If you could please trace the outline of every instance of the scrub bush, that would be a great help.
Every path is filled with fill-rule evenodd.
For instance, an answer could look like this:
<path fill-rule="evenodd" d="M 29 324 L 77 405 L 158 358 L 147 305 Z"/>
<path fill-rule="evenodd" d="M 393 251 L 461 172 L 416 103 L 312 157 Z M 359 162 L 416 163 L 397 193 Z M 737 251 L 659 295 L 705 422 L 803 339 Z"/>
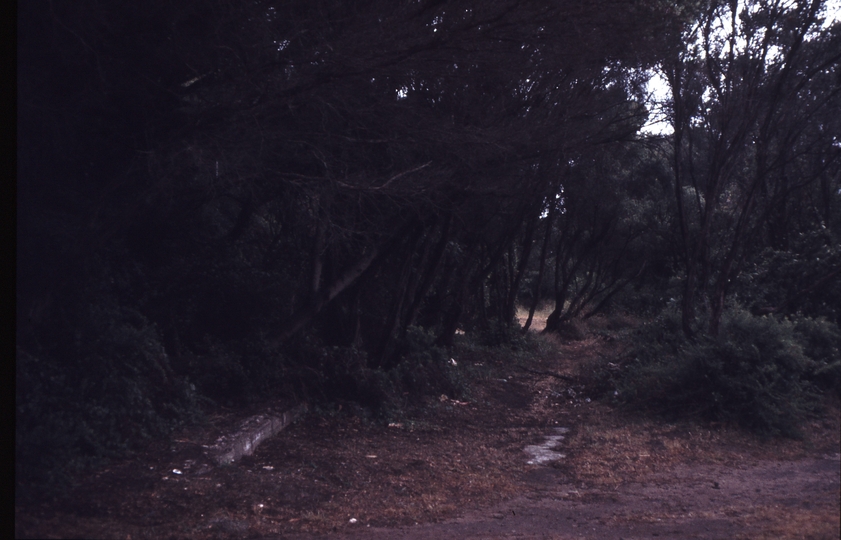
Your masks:
<path fill-rule="evenodd" d="M 833 360 L 822 355 L 833 352 L 824 339 L 833 335 L 825 322 L 806 319 L 795 322 L 768 316 L 758 317 L 738 307 L 725 312 L 718 337 L 700 336 L 688 340 L 681 331 L 679 314 L 671 311 L 644 325 L 634 334 L 631 352 L 619 362 L 600 361 L 585 374 L 592 390 L 602 395 L 613 395 L 614 399 L 628 407 L 654 412 L 670 417 L 697 417 L 710 421 L 733 422 L 758 433 L 768 435 L 802 436 L 797 426 L 820 408 L 820 386 L 832 385 Z"/>
<path fill-rule="evenodd" d="M 167 433 L 180 422 L 197 416 L 199 412 L 196 393 L 190 384 L 173 373 L 155 327 L 138 312 L 99 298 L 100 302 L 86 306 L 77 322 L 77 332 L 71 341 L 53 349 L 28 351 L 18 348 L 16 356 L 16 497 L 23 501 L 37 494 L 49 496 L 60 494 L 68 485 L 72 473 L 103 460 L 124 455 L 138 448 L 145 441 Z"/>

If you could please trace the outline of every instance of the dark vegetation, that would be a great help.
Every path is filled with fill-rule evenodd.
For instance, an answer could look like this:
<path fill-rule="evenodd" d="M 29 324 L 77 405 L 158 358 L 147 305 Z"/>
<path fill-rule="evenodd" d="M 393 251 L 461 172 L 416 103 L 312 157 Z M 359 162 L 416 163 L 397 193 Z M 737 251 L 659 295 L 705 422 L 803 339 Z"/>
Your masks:
<path fill-rule="evenodd" d="M 796 435 L 798 420 L 818 408 L 820 393 L 841 391 L 841 27 L 822 24 L 822 1 L 774 2 L 547 1 L 421 2 L 249 1 L 56 2 L 37 0 L 19 5 L 16 389 L 16 472 L 18 496 L 24 498 L 103 458 L 121 455 L 216 406 L 234 406 L 278 395 L 314 403 L 351 402 L 385 419 L 418 396 L 436 392 L 458 397 L 465 375 L 447 363 L 458 332 L 486 347 L 525 346 L 515 307 L 553 303 L 546 330 L 575 338 L 575 322 L 602 312 L 627 313 L 651 321 L 626 336 L 633 351 L 594 367 L 588 379 L 602 394 L 648 410 L 737 422 L 762 432 Z M 650 68 L 662 72 L 672 92 L 660 108 L 643 93 Z M 673 130 L 667 136 L 640 132 L 650 114 L 660 112 Z"/>
<path fill-rule="evenodd" d="M 635 330 L 628 340 L 633 346 L 621 358 L 597 363 L 588 367 L 582 375 L 596 394 L 637 409 L 654 412 L 670 419 L 693 417 L 709 421 L 737 424 L 765 435 L 782 435 L 799 438 L 804 435 L 800 428 L 809 416 L 820 410 L 822 392 L 831 391 L 838 395 L 841 378 L 841 364 L 838 359 L 841 336 L 837 326 L 824 320 L 799 317 L 790 320 L 764 316 L 758 317 L 741 308 L 734 308 L 724 312 L 718 336 L 705 335 L 689 340 L 680 332 L 680 313 L 668 309 L 658 318 Z M 820 341 L 821 352 L 813 348 Z"/>

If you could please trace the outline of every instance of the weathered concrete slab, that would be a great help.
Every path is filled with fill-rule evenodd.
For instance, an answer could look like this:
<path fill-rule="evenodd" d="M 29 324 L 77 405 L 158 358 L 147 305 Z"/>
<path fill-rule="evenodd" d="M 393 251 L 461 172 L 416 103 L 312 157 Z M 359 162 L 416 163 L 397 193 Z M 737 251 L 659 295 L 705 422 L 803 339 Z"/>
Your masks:
<path fill-rule="evenodd" d="M 302 404 L 278 415 L 269 413 L 256 415 L 244 421 L 234 433 L 222 436 L 211 446 L 207 448 L 206 455 L 218 465 L 226 465 L 234 462 L 246 455 L 251 455 L 260 443 L 279 432 L 296 420 L 307 410 L 307 404 Z"/>
<path fill-rule="evenodd" d="M 547 436 L 543 444 L 526 446 L 524 450 L 531 458 L 527 463 L 531 465 L 540 465 L 563 459 L 566 455 L 555 450 L 560 445 L 569 429 L 565 427 L 553 428 L 553 434 Z"/>

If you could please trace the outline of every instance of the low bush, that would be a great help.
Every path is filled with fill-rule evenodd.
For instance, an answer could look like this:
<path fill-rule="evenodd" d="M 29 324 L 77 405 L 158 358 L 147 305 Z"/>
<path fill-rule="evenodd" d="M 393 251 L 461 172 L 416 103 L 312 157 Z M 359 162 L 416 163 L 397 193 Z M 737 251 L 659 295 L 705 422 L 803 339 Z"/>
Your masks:
<path fill-rule="evenodd" d="M 153 436 L 165 434 L 180 422 L 199 414 L 194 387 L 172 373 L 155 327 L 136 311 L 105 301 L 87 307 L 79 318 L 75 338 L 60 348 L 27 351 L 18 347 L 16 355 L 16 497 L 24 501 L 38 493 L 41 497 L 57 495 L 66 487 L 72 473 L 104 459 L 125 455 Z"/>
<path fill-rule="evenodd" d="M 630 352 L 621 360 L 600 361 L 584 374 L 593 392 L 606 395 L 629 407 L 655 412 L 672 417 L 697 417 L 711 421 L 733 422 L 761 434 L 800 437 L 798 425 L 820 407 L 820 388 L 838 384 L 831 339 L 837 332 L 825 321 L 806 319 L 794 322 L 769 316 L 757 317 L 738 307 L 725 312 L 718 337 L 700 336 L 690 340 L 681 331 L 679 314 L 671 310 L 636 331 Z"/>
<path fill-rule="evenodd" d="M 794 331 L 799 341 L 803 346 L 805 354 L 815 362 L 814 369 L 810 376 L 810 380 L 823 389 L 837 393 L 841 392 L 841 329 L 830 321 L 823 317 L 817 318 L 800 317 L 794 320 Z"/>
<path fill-rule="evenodd" d="M 466 383 L 458 366 L 452 364 L 446 349 L 435 344 L 435 334 L 419 327 L 410 327 L 402 338 L 398 340 L 394 354 L 395 359 L 386 366 L 375 366 L 364 350 L 353 347 L 328 346 L 310 336 L 302 339 L 291 357 L 299 360 L 287 360 L 287 368 L 290 378 L 294 379 L 304 398 L 317 408 L 331 409 L 330 404 L 344 404 L 366 417 L 389 419 L 403 414 L 409 402 L 419 402 L 423 396 L 436 396 L 443 394 L 458 398 L 464 391 Z"/>
<path fill-rule="evenodd" d="M 389 372 L 391 378 L 405 391 L 415 396 L 445 394 L 451 397 L 460 397 L 466 388 L 466 383 L 460 370 L 450 362 L 450 356 L 445 348 L 435 345 L 436 338 L 434 334 L 420 327 L 409 327 L 399 348 L 401 360 Z"/>

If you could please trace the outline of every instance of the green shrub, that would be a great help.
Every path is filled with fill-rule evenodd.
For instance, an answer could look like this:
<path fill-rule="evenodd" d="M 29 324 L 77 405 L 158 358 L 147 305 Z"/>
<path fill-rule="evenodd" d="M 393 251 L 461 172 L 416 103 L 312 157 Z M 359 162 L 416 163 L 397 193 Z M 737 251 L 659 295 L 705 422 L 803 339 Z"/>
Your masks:
<path fill-rule="evenodd" d="M 841 324 L 841 279 L 825 281 L 817 288 L 814 284 L 836 271 L 841 260 L 841 247 L 837 241 L 828 240 L 825 228 L 814 229 L 792 235 L 792 243 L 788 250 L 765 249 L 755 257 L 733 283 L 733 295 L 744 300 L 745 305 L 754 311 L 774 307 L 782 310 L 781 315 L 823 317 L 836 324 Z"/>
<path fill-rule="evenodd" d="M 434 334 L 420 327 L 409 327 L 399 348 L 401 360 L 390 371 L 390 375 L 397 384 L 406 391 L 416 396 L 427 395 L 446 394 L 451 397 L 459 397 L 464 391 L 466 384 L 458 368 L 449 362 L 450 358 L 446 350 L 442 347 L 435 345 L 436 338 Z"/>
<path fill-rule="evenodd" d="M 823 389 L 837 393 L 841 392 L 841 328 L 824 318 L 814 318 L 802 317 L 794 320 L 794 329 L 799 341 L 803 344 L 804 352 L 814 363 L 811 379 L 814 383 Z"/>
<path fill-rule="evenodd" d="M 19 497 L 23 499 L 39 491 L 53 493 L 66 485 L 69 475 L 101 460 L 126 454 L 151 437 L 164 434 L 181 421 L 198 413 L 197 398 L 192 386 L 172 373 L 155 327 L 136 311 L 104 301 L 81 310 L 73 342 L 56 349 L 34 352 L 18 349 L 16 361 L 16 479 Z"/>
<path fill-rule="evenodd" d="M 819 390 L 812 382 L 828 364 L 821 364 L 807 354 L 813 351 L 803 338 L 805 331 L 816 323 L 802 323 L 804 330 L 798 332 L 796 323 L 771 317 L 757 317 L 742 309 L 728 310 L 723 317 L 719 337 L 702 336 L 688 341 L 681 332 L 679 314 L 668 312 L 653 322 L 645 325 L 635 334 L 632 352 L 621 362 L 600 362 L 588 376 L 592 388 L 603 395 L 611 393 L 620 402 L 632 407 L 657 412 L 673 417 L 696 416 L 707 420 L 733 422 L 760 433 L 770 435 L 799 436 L 798 423 L 816 411 L 819 405 Z"/>
<path fill-rule="evenodd" d="M 641 316 L 654 317 L 661 311 L 671 298 L 680 293 L 679 287 L 672 283 L 665 285 L 666 279 L 651 283 L 642 283 L 626 287 L 619 291 L 612 300 L 611 307 L 613 311 L 623 311 Z"/>
<path fill-rule="evenodd" d="M 287 358 L 289 377 L 296 380 L 304 395 L 316 409 L 335 410 L 334 403 L 346 404 L 345 410 L 351 410 L 366 417 L 389 419 L 404 413 L 406 406 L 424 396 L 445 394 L 458 398 L 463 392 L 466 384 L 458 367 L 451 364 L 446 349 L 435 345 L 435 334 L 418 327 L 410 327 L 396 345 L 395 360 L 385 367 L 370 367 L 368 354 L 362 348 L 329 346 L 310 336 L 301 339 L 296 350 Z"/>
<path fill-rule="evenodd" d="M 527 346 L 526 339 L 523 334 L 522 327 L 517 324 L 510 324 L 494 319 L 479 330 L 478 335 L 479 344 L 488 347 L 505 347 L 513 349 L 520 349 Z"/>
<path fill-rule="evenodd" d="M 243 364 L 243 355 L 241 351 L 231 347 L 215 346 L 209 354 L 198 357 L 197 368 L 193 375 L 198 391 L 204 396 L 214 402 L 230 406 L 241 405 L 249 402 L 255 395 L 251 388 L 249 377 Z M 259 381 L 259 376 L 253 378 Z"/>

